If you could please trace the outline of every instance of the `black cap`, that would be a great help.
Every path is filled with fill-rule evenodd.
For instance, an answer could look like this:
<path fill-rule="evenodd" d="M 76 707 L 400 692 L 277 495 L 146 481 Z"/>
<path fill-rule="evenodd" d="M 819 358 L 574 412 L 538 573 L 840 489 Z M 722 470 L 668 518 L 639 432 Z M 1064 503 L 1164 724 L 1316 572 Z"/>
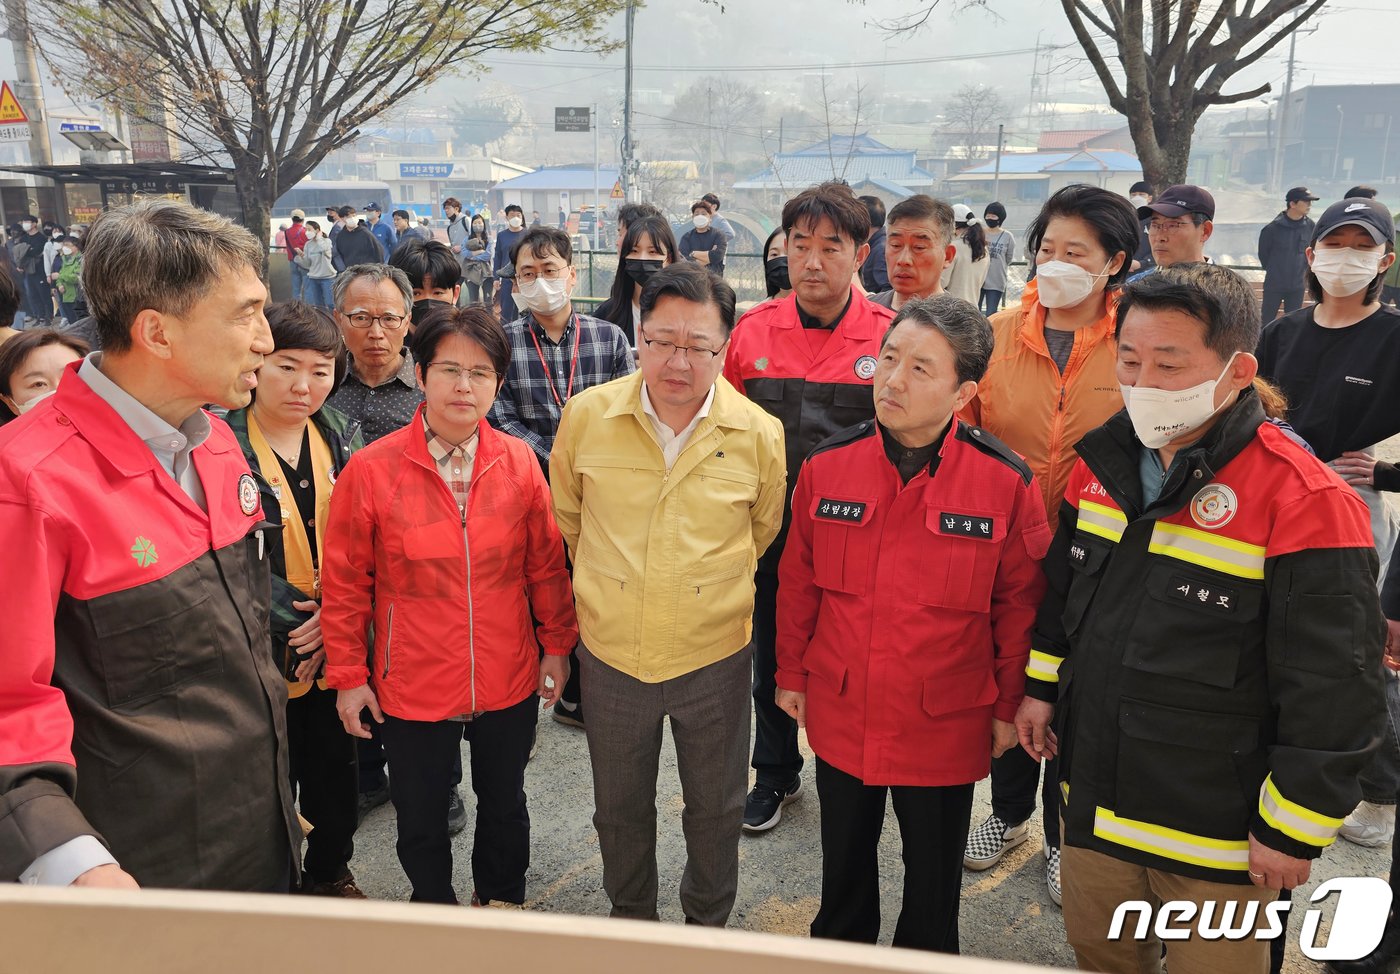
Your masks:
<path fill-rule="evenodd" d="M 382 212 L 380 205 L 376 201 L 371 201 L 362 208 L 367 211 Z"/>
<path fill-rule="evenodd" d="M 1287 203 L 1291 203 L 1301 201 L 1317 201 L 1321 197 L 1311 194 L 1307 187 L 1300 186 L 1289 189 L 1285 198 Z"/>
<path fill-rule="evenodd" d="M 1153 195 L 1153 190 L 1151 184 L 1145 181 L 1137 181 L 1129 188 L 1129 195 L 1140 194 Z"/>
<path fill-rule="evenodd" d="M 1215 213 L 1215 202 L 1211 194 L 1203 188 L 1190 185 L 1176 185 L 1166 189 L 1151 203 L 1138 209 L 1138 217 L 1142 220 L 1149 220 L 1154 213 L 1170 217 L 1178 217 L 1191 213 L 1201 213 L 1209 220 L 1213 220 Z"/>
<path fill-rule="evenodd" d="M 1368 231 L 1376 244 L 1383 244 L 1387 241 L 1393 241 L 1395 236 L 1394 222 L 1390 213 L 1377 201 L 1365 198 L 1349 198 L 1330 205 L 1318 220 L 1316 228 L 1316 239 L 1321 239 L 1340 227 L 1351 225 L 1363 227 Z"/>

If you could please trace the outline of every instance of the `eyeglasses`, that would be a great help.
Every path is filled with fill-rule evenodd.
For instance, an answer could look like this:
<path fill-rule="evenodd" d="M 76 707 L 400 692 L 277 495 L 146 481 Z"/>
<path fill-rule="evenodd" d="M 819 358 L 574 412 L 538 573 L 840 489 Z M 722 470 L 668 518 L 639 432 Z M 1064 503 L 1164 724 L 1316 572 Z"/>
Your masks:
<path fill-rule="evenodd" d="M 515 282 L 519 284 L 529 284 L 539 278 L 550 281 L 558 280 L 565 276 L 569 269 L 568 265 L 547 267 L 537 273 L 531 270 L 517 271 L 514 278 Z"/>
<path fill-rule="evenodd" d="M 459 382 L 462 376 L 466 374 L 471 384 L 479 386 L 494 385 L 498 379 L 499 373 L 493 370 L 480 368 L 465 369 L 457 365 L 448 363 L 431 363 L 426 367 L 427 371 L 436 370 L 438 375 L 445 378 L 455 385 Z"/>
<path fill-rule="evenodd" d="M 1154 233 L 1174 233 L 1196 225 L 1191 221 L 1176 220 L 1170 221 L 1153 220 L 1148 223 L 1149 232 Z"/>
<path fill-rule="evenodd" d="M 700 346 L 682 346 L 668 341 L 648 339 L 643 334 L 642 341 L 647 347 L 660 354 L 668 361 L 676 351 L 680 351 L 692 366 L 700 367 L 711 363 L 723 350 L 723 346 L 718 350 L 708 348 Z"/>
<path fill-rule="evenodd" d="M 402 327 L 408 319 L 404 316 L 392 314 L 373 315 L 363 312 L 348 313 L 342 312 L 354 329 L 370 329 L 374 324 L 378 324 L 386 331 L 395 331 Z"/>

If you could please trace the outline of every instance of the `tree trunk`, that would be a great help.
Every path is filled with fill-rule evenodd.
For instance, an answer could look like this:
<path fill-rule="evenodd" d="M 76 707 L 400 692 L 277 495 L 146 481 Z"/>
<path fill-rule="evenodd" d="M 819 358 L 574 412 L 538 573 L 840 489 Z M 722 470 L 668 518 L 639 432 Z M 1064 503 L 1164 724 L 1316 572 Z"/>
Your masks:
<path fill-rule="evenodd" d="M 271 227 L 270 211 L 274 200 L 270 198 L 264 182 L 238 171 L 235 175 L 235 188 L 240 210 L 241 222 L 262 245 L 263 253 L 261 275 L 264 282 L 268 282 L 269 250 L 271 239 Z"/>

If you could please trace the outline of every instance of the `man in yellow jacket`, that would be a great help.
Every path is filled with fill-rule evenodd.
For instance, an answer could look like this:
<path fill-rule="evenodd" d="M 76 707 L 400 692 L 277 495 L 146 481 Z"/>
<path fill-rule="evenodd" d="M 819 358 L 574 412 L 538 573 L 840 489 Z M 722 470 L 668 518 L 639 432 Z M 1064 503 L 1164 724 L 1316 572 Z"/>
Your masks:
<path fill-rule="evenodd" d="M 663 723 L 669 717 L 683 793 L 687 864 L 679 889 L 687 922 L 723 927 L 737 892 L 738 846 L 747 780 L 752 618 L 756 562 L 781 527 L 786 471 L 782 425 L 719 378 L 735 316 L 735 293 L 724 281 L 698 265 L 680 262 L 654 275 L 642 293 L 638 373 L 580 392 L 566 404 L 549 461 L 555 513 L 574 562 L 574 586 L 582 642 L 578 648 L 605 886 L 615 917 L 657 920 L 656 787 Z"/>

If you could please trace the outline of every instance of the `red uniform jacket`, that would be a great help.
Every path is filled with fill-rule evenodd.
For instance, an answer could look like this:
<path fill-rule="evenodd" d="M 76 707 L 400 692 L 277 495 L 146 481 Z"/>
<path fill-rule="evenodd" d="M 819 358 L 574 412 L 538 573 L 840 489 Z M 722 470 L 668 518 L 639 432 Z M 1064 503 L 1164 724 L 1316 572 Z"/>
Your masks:
<path fill-rule="evenodd" d="M 231 430 L 216 419 L 210 438 L 191 453 L 206 494 L 207 514 L 189 498 L 122 418 L 77 375 L 75 365 L 52 398 L 0 431 L 0 536 L 9 566 L 0 589 L 0 616 L 5 622 L 4 650 L 0 652 L 0 881 L 12 881 L 40 855 L 82 834 L 99 834 L 123 867 L 143 885 L 247 891 L 285 890 L 302 837 L 292 806 L 285 732 L 286 685 L 268 647 L 269 575 L 257 488 Z"/>
<path fill-rule="evenodd" d="M 874 417 L 872 382 L 881 340 L 893 317 L 893 312 L 869 301 L 863 293 L 853 287 L 850 305 L 820 352 L 814 356 L 799 318 L 795 295 L 758 305 L 739 320 L 731 338 L 723 374 L 732 386 L 783 423 L 788 472 L 796 471 L 815 446 L 837 432 Z M 791 517 L 787 513 L 780 533 L 758 564 L 761 571 L 776 572 Z M 787 487 L 789 501 L 795 480 L 790 474 Z"/>
<path fill-rule="evenodd" d="M 579 637 L 561 536 L 554 521 L 550 494 L 538 461 L 528 445 L 481 422 L 465 520 L 428 452 L 421 405 L 412 422 L 354 454 L 335 484 L 324 551 L 322 626 L 327 652 L 326 684 L 334 689 L 351 689 L 371 682 L 383 711 L 402 720 L 437 721 L 463 714 L 499 710 L 518 704 L 536 690 L 539 676 L 538 645 L 551 655 L 569 655 Z M 531 611 L 541 620 L 537 645 Z"/>
<path fill-rule="evenodd" d="M 825 441 L 803 465 L 794 493 L 792 530 L 778 574 L 777 686 L 806 694 L 809 744 L 824 761 L 870 785 L 944 786 L 974 782 L 989 774 L 992 717 L 1011 722 L 1022 697 L 1030 631 L 1045 585 L 1039 564 L 1051 539 L 1043 504 L 1025 462 L 985 431 L 955 421 L 944 440 L 934 475 L 923 469 L 905 485 L 886 455 L 877 423 L 865 422 Z"/>

